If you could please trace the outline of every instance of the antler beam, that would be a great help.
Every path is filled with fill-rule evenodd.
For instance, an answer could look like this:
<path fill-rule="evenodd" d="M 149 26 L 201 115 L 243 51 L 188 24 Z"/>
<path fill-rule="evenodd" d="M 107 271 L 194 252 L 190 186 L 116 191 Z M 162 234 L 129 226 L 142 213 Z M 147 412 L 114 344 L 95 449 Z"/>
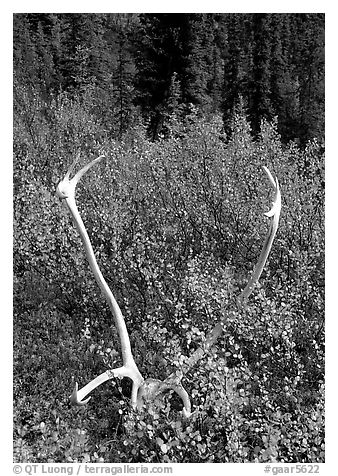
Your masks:
<path fill-rule="evenodd" d="M 272 175 L 267 167 L 263 166 L 263 168 L 266 173 L 268 178 L 274 189 L 275 193 L 272 208 L 267 212 L 263 214 L 270 218 L 272 218 L 268 233 L 265 239 L 259 258 L 248 283 L 239 296 L 239 300 L 244 301 L 246 300 L 252 292 L 260 277 L 270 252 L 278 227 L 281 209 L 281 195 L 277 177 L 273 179 Z"/>
<path fill-rule="evenodd" d="M 138 369 L 133 357 L 128 333 L 122 313 L 118 305 L 98 266 L 89 237 L 77 207 L 75 199 L 75 192 L 77 184 L 83 175 L 93 166 L 102 160 L 105 157 L 102 155 L 85 166 L 70 180 L 70 175 L 74 169 L 78 158 L 71 165 L 64 178 L 59 184 L 57 188 L 57 195 L 65 202 L 80 236 L 85 249 L 87 259 L 94 276 L 111 310 L 121 343 L 121 347 L 123 366 L 117 369 L 108 370 L 93 380 L 79 391 L 78 389 L 77 382 L 70 398 L 72 403 L 79 404 L 87 403 L 89 399 L 83 400 L 92 390 L 105 381 L 116 377 L 120 378 L 127 377 L 131 378 L 133 382 L 131 403 L 133 407 L 136 407 L 137 401 L 137 392 L 144 380 Z"/>

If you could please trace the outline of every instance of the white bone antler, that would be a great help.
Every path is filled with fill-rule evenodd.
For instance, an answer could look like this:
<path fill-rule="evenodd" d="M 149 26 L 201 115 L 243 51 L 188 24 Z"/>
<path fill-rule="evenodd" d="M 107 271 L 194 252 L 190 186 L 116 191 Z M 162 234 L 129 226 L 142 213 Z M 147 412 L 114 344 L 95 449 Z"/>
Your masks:
<path fill-rule="evenodd" d="M 272 208 L 267 212 L 263 214 L 270 218 L 272 218 L 267 236 L 266 237 L 258 260 L 249 281 L 239 297 L 240 300 L 245 301 L 249 297 L 260 277 L 268 257 L 277 231 L 281 209 L 281 197 L 279 185 L 277 177 L 273 179 L 272 175 L 267 167 L 263 166 L 263 168 L 267 175 L 269 180 L 273 187 L 275 193 Z"/>
<path fill-rule="evenodd" d="M 121 378 L 128 377 L 133 381 L 131 403 L 135 408 L 137 403 L 137 393 L 140 386 L 144 380 L 137 367 L 132 354 L 129 337 L 125 322 L 121 311 L 98 266 L 89 237 L 76 205 L 75 196 L 76 185 L 84 174 L 94 165 L 102 160 L 105 156 L 100 156 L 78 171 L 71 180 L 70 175 L 74 169 L 78 159 L 75 160 L 67 172 L 64 178 L 59 184 L 57 188 L 57 195 L 64 200 L 71 214 L 82 241 L 90 267 L 99 286 L 111 309 L 120 339 L 123 364 L 121 368 L 109 370 L 97 377 L 84 387 L 78 391 L 77 383 L 70 398 L 72 403 L 79 404 L 87 403 L 89 399 L 83 400 L 92 390 L 105 381 L 117 377 Z"/>
<path fill-rule="evenodd" d="M 76 205 L 75 196 L 76 185 L 84 174 L 94 165 L 102 160 L 105 156 L 100 156 L 85 166 L 70 179 L 70 176 L 73 171 L 78 160 L 78 156 L 74 161 L 67 172 L 63 180 L 58 184 L 57 191 L 57 195 L 65 201 L 82 241 L 90 267 L 99 286 L 111 309 L 118 332 L 121 344 L 123 366 L 116 369 L 109 369 L 98 376 L 79 390 L 76 382 L 70 400 L 72 404 L 81 405 L 87 404 L 91 397 L 85 399 L 85 397 L 97 387 L 106 381 L 115 377 L 121 378 L 128 377 L 132 380 L 131 403 L 133 408 L 141 408 L 145 401 L 154 401 L 159 395 L 168 390 L 173 390 L 181 397 L 184 405 L 183 414 L 186 417 L 190 415 L 191 409 L 190 401 L 187 393 L 181 384 L 177 379 L 168 379 L 164 382 L 153 379 L 148 379 L 144 380 L 134 360 L 131 350 L 129 337 L 125 322 L 121 311 L 98 266 L 89 237 Z"/>
<path fill-rule="evenodd" d="M 263 214 L 271 219 L 270 225 L 259 257 L 256 265 L 246 286 L 240 294 L 237 300 L 238 305 L 241 306 L 245 302 L 252 292 L 255 286 L 258 282 L 270 252 L 278 227 L 281 210 L 281 195 L 277 176 L 274 181 L 271 173 L 267 167 L 263 166 L 263 167 L 274 190 L 273 207 L 267 212 Z M 215 325 L 211 331 L 207 334 L 206 339 L 202 346 L 195 350 L 194 352 L 185 363 L 182 369 L 182 373 L 186 373 L 189 369 L 193 368 L 196 364 L 210 349 L 215 343 L 223 332 L 226 321 L 226 316 L 224 316 L 222 320 Z"/>
<path fill-rule="evenodd" d="M 70 179 L 70 176 L 74 169 L 78 159 L 77 157 L 67 172 L 64 178 L 57 187 L 57 195 L 65 201 L 82 241 L 90 267 L 98 284 L 110 307 L 120 337 L 123 366 L 118 368 L 105 371 L 79 390 L 77 382 L 70 399 L 73 404 L 82 405 L 86 404 L 92 397 L 84 398 L 94 389 L 106 381 L 115 377 L 121 378 L 128 377 L 132 380 L 131 405 L 135 408 L 142 408 L 145 401 L 155 401 L 164 391 L 172 390 L 180 396 L 184 406 L 182 415 L 189 417 L 191 413 L 191 404 L 188 394 L 181 384 L 181 380 L 185 372 L 192 368 L 209 350 L 223 332 L 224 319 L 213 328 L 208 335 L 202 347 L 198 348 L 185 363 L 179 375 L 173 373 L 163 381 L 150 378 L 144 380 L 134 360 L 131 350 L 129 337 L 125 322 L 121 311 L 98 266 L 89 237 L 76 205 L 75 196 L 76 185 L 84 174 L 95 164 L 102 160 L 105 156 L 100 156 L 85 166 Z M 270 211 L 264 214 L 272 220 L 257 263 L 253 271 L 248 283 L 240 295 L 238 301 L 240 305 L 249 297 L 260 277 L 271 249 L 278 226 L 281 207 L 281 196 L 277 176 L 275 181 L 267 167 L 263 167 L 275 191 L 273 205 Z"/>

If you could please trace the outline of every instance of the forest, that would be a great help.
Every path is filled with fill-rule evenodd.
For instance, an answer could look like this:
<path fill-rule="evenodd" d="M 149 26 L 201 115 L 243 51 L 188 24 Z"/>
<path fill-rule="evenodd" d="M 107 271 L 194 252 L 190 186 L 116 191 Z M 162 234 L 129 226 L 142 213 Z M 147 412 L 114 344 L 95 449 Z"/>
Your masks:
<path fill-rule="evenodd" d="M 300 14 L 248 13 L 76 14 L 27 13 L 13 15 L 13 222 L 13 308 L 14 462 L 45 463 L 239 463 L 252 462 L 321 463 L 325 461 L 324 390 L 325 379 L 324 324 L 324 141 L 325 17 L 318 13 Z M 81 388 L 101 373 L 121 365 L 121 343 L 110 310 L 92 275 L 78 231 L 56 189 L 76 157 L 78 161 L 75 172 L 101 155 L 105 157 L 82 178 L 76 189 L 76 201 L 100 268 L 124 316 L 135 361 L 145 379 L 165 379 L 183 372 L 182 383 L 191 400 L 191 416 L 182 415 L 182 400 L 173 389 L 142 409 L 131 408 L 131 380 L 114 378 L 94 389 L 87 405 L 71 406 L 69 398 L 77 381 Z M 245 304 L 238 302 L 258 259 L 269 227 L 268 211 L 274 196 L 261 167 L 266 166 L 278 180 L 282 204 L 279 227 L 261 277 Z M 222 331 L 209 348 L 208 343 L 214 328 Z"/>

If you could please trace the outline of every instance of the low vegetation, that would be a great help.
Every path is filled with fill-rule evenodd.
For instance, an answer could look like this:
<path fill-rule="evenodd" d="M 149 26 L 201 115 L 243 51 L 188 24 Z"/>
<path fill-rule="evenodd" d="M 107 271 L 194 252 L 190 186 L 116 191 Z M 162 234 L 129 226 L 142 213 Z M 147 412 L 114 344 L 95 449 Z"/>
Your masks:
<path fill-rule="evenodd" d="M 276 124 L 262 121 L 259 136 L 253 139 L 243 105 L 234 109 L 229 133 L 225 135 L 222 120 L 217 114 L 202 118 L 193 107 L 184 118 L 173 112 L 161 137 L 151 142 L 141 122 L 117 141 L 104 131 L 85 99 L 71 99 L 62 92 L 47 110 L 39 96 L 25 95 L 25 87 L 16 86 L 22 101 L 21 114 L 15 114 L 14 171 L 14 420 L 15 462 L 324 462 L 324 161 L 322 144 L 313 139 L 302 149 L 295 143 L 281 143 Z M 102 271 L 124 313 L 138 367 L 145 377 L 164 378 L 183 364 L 218 320 L 225 315 L 225 331 L 211 352 L 184 378 L 184 385 L 191 396 L 193 415 L 185 421 L 180 414 L 182 404 L 175 396 L 167 395 L 162 406 L 152 412 L 133 412 L 128 405 L 129 381 L 114 381 L 97 388 L 87 406 L 76 408 L 69 406 L 69 396 L 76 380 L 81 386 L 103 371 L 120 363 L 119 344 L 109 311 L 88 268 L 80 240 L 62 203 L 55 195 L 55 188 L 78 151 L 85 163 L 104 152 L 107 160 L 86 175 L 78 190 L 78 203 Z M 230 305 L 244 286 L 259 254 L 268 223 L 262 214 L 270 208 L 270 189 L 261 170 L 264 164 L 278 176 L 282 193 L 282 213 L 278 233 L 259 287 L 254 291 L 245 309 L 238 312 Z"/>

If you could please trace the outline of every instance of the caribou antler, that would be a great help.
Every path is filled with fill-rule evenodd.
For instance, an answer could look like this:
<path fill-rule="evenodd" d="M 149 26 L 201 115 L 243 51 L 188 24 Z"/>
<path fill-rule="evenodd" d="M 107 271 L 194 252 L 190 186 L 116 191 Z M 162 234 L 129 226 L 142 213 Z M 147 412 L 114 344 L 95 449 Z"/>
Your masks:
<path fill-rule="evenodd" d="M 132 380 L 131 404 L 133 408 L 141 408 L 145 401 L 150 401 L 154 400 L 162 393 L 168 390 L 173 390 L 181 397 L 184 405 L 183 414 L 189 417 L 191 410 L 190 400 L 187 393 L 181 384 L 176 379 L 169 381 L 162 382 L 158 380 L 150 379 L 144 380 L 133 358 L 129 337 L 125 322 L 121 311 L 98 266 L 89 237 L 77 207 L 75 199 L 75 195 L 76 185 L 84 174 L 94 165 L 102 160 L 105 156 L 100 156 L 85 166 L 70 179 L 70 176 L 73 171 L 78 160 L 78 156 L 74 161 L 67 172 L 63 180 L 58 184 L 57 191 L 57 195 L 64 200 L 70 212 L 76 227 L 80 235 L 90 267 L 99 286 L 110 307 L 119 336 L 121 344 L 123 366 L 116 369 L 110 369 L 95 378 L 78 391 L 78 383 L 75 384 L 70 400 L 72 404 L 81 405 L 87 404 L 91 397 L 84 399 L 87 395 L 104 382 L 113 378 L 122 378 L 127 377 Z"/>
<path fill-rule="evenodd" d="M 98 266 L 89 237 L 76 205 L 75 196 L 76 185 L 84 174 L 94 165 L 102 160 L 105 157 L 102 155 L 85 166 L 70 180 L 70 175 L 74 169 L 78 158 L 71 165 L 64 178 L 59 184 L 57 188 L 57 195 L 64 200 L 72 216 L 75 225 L 80 235 L 90 267 L 99 286 L 110 307 L 120 339 L 123 364 L 120 368 L 109 370 L 97 377 L 79 391 L 78 390 L 77 382 L 70 398 L 72 403 L 77 404 L 82 404 L 87 403 L 89 399 L 83 400 L 89 393 L 99 385 L 104 382 L 115 377 L 123 378 L 128 376 L 133 382 L 131 403 L 136 408 L 138 390 L 144 379 L 139 371 L 132 355 L 129 337 L 125 322 L 121 311 Z"/>
<path fill-rule="evenodd" d="M 281 209 L 281 195 L 277 176 L 274 180 L 268 168 L 263 165 L 263 168 L 267 175 L 269 180 L 273 187 L 274 191 L 273 207 L 267 212 L 263 214 L 271 219 L 270 225 L 257 263 L 246 286 L 240 294 L 237 300 L 239 307 L 243 305 L 252 292 L 255 286 L 258 282 L 270 252 L 278 227 Z M 198 361 L 205 356 L 205 355 L 216 342 L 223 332 L 226 321 L 226 316 L 223 316 L 222 320 L 216 324 L 206 337 L 203 346 L 199 347 L 187 360 L 181 370 L 183 374 L 195 366 Z"/>
<path fill-rule="evenodd" d="M 149 378 L 145 380 L 142 376 L 134 360 L 131 350 L 129 337 L 125 322 L 121 311 L 98 266 L 89 237 L 76 205 L 75 196 L 76 185 L 84 174 L 94 165 L 102 160 L 105 156 L 100 156 L 82 168 L 70 179 L 71 175 L 79 158 L 76 158 L 57 188 L 57 195 L 64 200 L 70 212 L 83 244 L 90 267 L 99 286 L 110 307 L 119 336 L 121 344 L 123 366 L 118 368 L 105 371 L 79 390 L 77 382 L 70 399 L 73 404 L 80 405 L 86 404 L 92 397 L 84 398 L 102 383 L 115 377 L 120 378 L 127 377 L 132 380 L 131 404 L 133 408 L 142 408 L 146 401 L 155 401 L 163 393 L 171 390 L 177 393 L 183 401 L 183 415 L 187 417 L 191 414 L 191 405 L 189 397 L 181 382 L 183 375 L 197 363 L 209 350 L 223 332 L 225 317 L 212 329 L 202 347 L 196 350 L 185 363 L 179 374 L 173 372 L 165 381 Z M 260 256 L 248 283 L 240 295 L 238 301 L 240 305 L 249 297 L 260 277 L 269 254 L 277 230 L 281 208 L 281 196 L 277 177 L 275 181 L 267 167 L 263 167 L 274 189 L 275 195 L 272 209 L 264 215 L 272 219 Z"/>

